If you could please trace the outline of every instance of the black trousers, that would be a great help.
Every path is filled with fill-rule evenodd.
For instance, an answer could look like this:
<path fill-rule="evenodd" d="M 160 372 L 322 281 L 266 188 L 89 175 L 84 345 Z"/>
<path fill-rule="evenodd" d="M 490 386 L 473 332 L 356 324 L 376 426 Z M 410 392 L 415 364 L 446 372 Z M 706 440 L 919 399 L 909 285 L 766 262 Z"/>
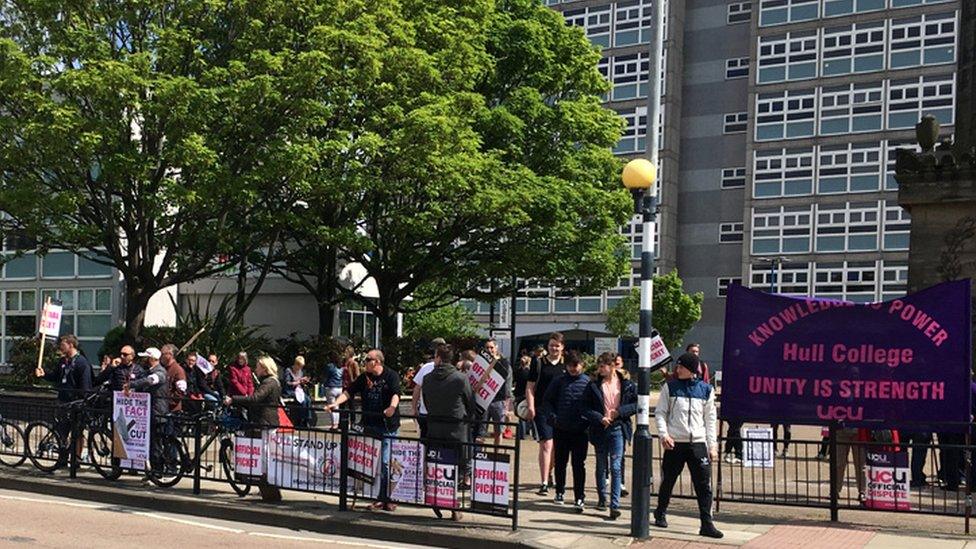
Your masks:
<path fill-rule="evenodd" d="M 783 452 L 787 451 L 791 440 L 791 424 L 783 424 Z M 772 424 L 773 434 L 774 443 L 773 444 L 775 452 L 777 444 L 775 441 L 778 439 L 779 424 Z"/>
<path fill-rule="evenodd" d="M 711 513 L 712 499 L 712 493 L 710 484 L 711 476 L 711 465 L 706 443 L 684 443 L 680 442 L 675 444 L 675 448 L 671 450 L 665 450 L 662 459 L 662 482 L 659 490 L 657 512 L 661 514 L 666 513 L 674 486 L 684 467 L 687 463 L 692 478 L 702 523 L 710 523 L 712 519 Z"/>
<path fill-rule="evenodd" d="M 585 462 L 589 445 L 586 431 L 578 432 L 566 431 L 555 428 L 554 433 L 554 458 L 556 494 L 565 494 L 567 470 L 568 462 L 572 459 L 574 500 L 583 500 L 585 496 L 584 492 L 586 475 L 585 470 Z"/>
<path fill-rule="evenodd" d="M 736 457 L 740 459 L 742 458 L 743 448 L 743 443 L 741 435 L 741 429 L 744 422 L 740 421 L 729 421 L 726 436 L 725 453 L 727 454 L 731 453 Z"/>

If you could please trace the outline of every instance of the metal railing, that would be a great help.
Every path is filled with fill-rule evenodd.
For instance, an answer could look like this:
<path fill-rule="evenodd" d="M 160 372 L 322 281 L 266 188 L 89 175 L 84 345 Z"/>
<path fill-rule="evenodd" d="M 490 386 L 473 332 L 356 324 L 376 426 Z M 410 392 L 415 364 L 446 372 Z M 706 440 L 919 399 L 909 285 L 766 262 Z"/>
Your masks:
<path fill-rule="evenodd" d="M 965 520 L 965 532 L 969 534 L 972 511 L 972 489 L 976 476 L 971 457 L 975 447 L 965 434 L 944 434 L 941 441 L 937 433 L 930 441 L 909 441 L 903 432 L 898 443 L 855 440 L 839 437 L 840 427 L 836 425 L 830 428 L 827 436 L 817 440 L 775 438 L 771 439 L 741 438 L 740 455 L 727 447 L 728 436 L 719 437 L 720 454 L 712 476 L 712 488 L 716 510 L 724 503 L 738 503 L 828 509 L 832 521 L 837 521 L 840 510 L 853 510 L 955 516 Z M 883 502 L 868 497 L 867 456 L 870 451 L 899 461 L 891 467 L 891 478 L 882 484 L 890 489 Z M 689 472 L 684 470 L 674 487 L 673 498 L 693 499 L 695 495 Z M 765 460 L 741 461 L 742 454 L 751 446 L 767 446 Z M 655 444 L 652 469 L 656 473 L 660 471 L 662 457 L 659 444 Z M 942 464 L 947 461 L 953 463 L 954 473 Z M 789 445 L 786 456 L 780 455 L 785 443 Z M 652 493 L 656 495 L 656 484 L 652 484 Z M 925 478 L 917 478 L 919 472 Z M 900 489 L 906 483 L 907 490 Z"/>
<path fill-rule="evenodd" d="M 154 472 L 152 459 L 145 470 L 126 469 L 111 454 L 112 436 L 100 448 L 97 434 L 112 430 L 111 408 L 68 407 L 53 400 L 0 394 L 0 465 L 26 466 L 26 462 L 47 473 L 66 468 L 74 478 L 80 465 L 93 465 L 103 477 L 113 480 L 124 474 L 144 474 L 160 486 L 172 486 L 185 479 L 192 481 L 193 493 L 200 494 L 202 481 L 228 482 L 239 495 L 247 495 L 253 486 L 274 486 L 282 490 L 337 496 L 339 509 L 344 511 L 362 500 L 433 509 L 440 517 L 442 511 L 491 515 L 510 519 L 513 531 L 518 528 L 520 440 L 517 436 L 511 445 L 482 442 L 454 442 L 429 440 L 392 432 L 383 434 L 360 427 L 365 414 L 350 410 L 339 410 L 340 424 L 324 427 L 264 428 L 215 403 L 205 404 L 202 412 L 169 415 L 166 434 L 159 436 L 165 447 L 153 451 L 174 453 L 178 467 Z M 257 465 L 245 453 L 260 443 L 263 466 L 261 475 L 240 466 Z M 481 421 L 463 421 L 473 433 Z M 501 428 L 517 429 L 514 423 L 501 423 Z M 80 441 L 84 452 L 72 451 Z M 43 430 L 50 442 L 39 439 Z M 400 416 L 404 420 L 417 419 L 412 416 Z"/>

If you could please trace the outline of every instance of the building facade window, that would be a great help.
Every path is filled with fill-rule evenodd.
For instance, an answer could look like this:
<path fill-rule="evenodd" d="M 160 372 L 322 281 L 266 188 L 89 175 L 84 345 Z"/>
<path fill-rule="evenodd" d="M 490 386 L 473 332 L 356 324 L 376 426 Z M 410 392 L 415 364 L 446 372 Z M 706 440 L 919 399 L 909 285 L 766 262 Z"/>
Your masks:
<path fill-rule="evenodd" d="M 851 84 L 839 87 L 823 88 L 820 94 L 820 135 L 832 135 L 882 130 L 883 125 L 884 89 L 882 84 Z"/>
<path fill-rule="evenodd" d="M 816 126 L 816 90 L 791 90 L 782 92 L 761 94 L 757 95 L 756 118 L 756 129 L 755 140 L 763 141 L 809 137 L 814 135 Z"/>
<path fill-rule="evenodd" d="M 885 54 L 886 24 L 883 20 L 878 22 L 854 24 L 849 26 L 823 29 L 821 73 L 824 77 L 885 70 Z"/>
<path fill-rule="evenodd" d="M 648 91 L 648 72 L 649 68 L 648 53 L 638 53 L 629 55 L 621 55 L 611 58 L 612 68 L 612 74 L 611 81 L 613 85 L 612 100 L 617 101 L 647 97 Z"/>
<path fill-rule="evenodd" d="M 775 283 L 777 293 L 786 295 L 803 296 L 810 296 L 810 265 L 806 262 L 785 262 L 778 265 Z M 769 264 L 751 264 L 750 269 L 750 287 L 764 291 L 770 291 L 773 285 L 772 268 Z"/>
<path fill-rule="evenodd" d="M 720 223 L 720 243 L 739 243 L 743 242 L 744 223 L 740 222 L 733 222 L 729 223 Z"/>
<path fill-rule="evenodd" d="M 727 12 L 727 24 L 748 23 L 751 19 L 752 2 L 736 2 L 728 5 Z"/>
<path fill-rule="evenodd" d="M 910 219 L 910 214 L 895 201 L 883 201 L 882 206 L 884 214 L 883 233 L 883 244 L 882 249 L 885 251 L 900 251 L 909 249 Z"/>
<path fill-rule="evenodd" d="M 746 181 L 746 167 L 734 167 L 732 168 L 725 168 L 722 170 L 721 183 L 721 189 L 744 188 Z"/>
<path fill-rule="evenodd" d="M 647 107 L 638 107 L 633 110 L 618 112 L 625 120 L 625 127 L 617 146 L 613 149 L 615 154 L 623 154 L 646 151 Z"/>
<path fill-rule="evenodd" d="M 938 14 L 930 14 L 904 19 L 891 21 L 891 46 L 888 65 L 893 69 L 949 63 L 955 63 L 955 39 L 956 16 L 954 12 Z"/>
<path fill-rule="evenodd" d="M 763 36 L 759 38 L 757 83 L 759 84 L 816 78 L 817 74 L 818 42 L 818 31 L 795 32 L 774 36 Z"/>
<path fill-rule="evenodd" d="M 854 13 L 859 13 L 882 10 L 886 8 L 886 0 L 824 0 L 823 9 L 823 17 L 832 17 L 841 16 Z"/>
<path fill-rule="evenodd" d="M 755 151 L 754 156 L 754 178 L 753 197 L 758 198 L 767 198 L 785 196 L 796 196 L 812 194 L 814 179 L 813 165 L 815 156 L 814 149 L 811 147 L 795 149 L 778 149 Z"/>
<path fill-rule="evenodd" d="M 874 261 L 860 262 L 815 263 L 815 283 L 814 292 L 816 297 L 830 298 L 860 303 L 876 302 L 878 293 L 878 264 Z"/>
<path fill-rule="evenodd" d="M 871 202 L 867 203 L 850 203 L 835 205 L 817 205 L 816 240 L 816 252 L 843 252 L 872 251 L 878 249 L 879 219 L 879 202 Z"/>
<path fill-rule="evenodd" d="M 889 261 L 881 261 L 881 267 L 882 277 L 879 300 L 885 301 L 900 298 L 907 294 L 908 267 L 907 262 Z"/>
<path fill-rule="evenodd" d="M 812 206 L 801 206 L 799 207 L 762 208 L 754 208 L 752 212 L 752 222 L 751 249 L 753 255 L 808 253 L 811 247 L 812 221 Z"/>
<path fill-rule="evenodd" d="M 817 184 L 817 194 L 827 194 L 867 192 L 879 190 L 881 184 L 883 167 L 882 161 L 883 145 L 880 141 L 868 143 L 854 143 L 832 146 L 821 146 L 818 153 Z"/>
<path fill-rule="evenodd" d="M 750 60 L 748 57 L 726 59 L 726 79 L 731 79 L 744 78 L 748 77 L 749 71 Z"/>
<path fill-rule="evenodd" d="M 915 79 L 893 80 L 889 83 L 888 100 L 888 129 L 902 129 L 913 128 L 924 114 L 932 114 L 942 125 L 952 125 L 954 115 L 954 99 L 955 79 L 953 74 L 948 75 L 922 76 Z"/>
<path fill-rule="evenodd" d="M 807 21 L 817 19 L 820 15 L 820 0 L 760 0 L 760 11 L 759 26 L 766 26 Z"/>
<path fill-rule="evenodd" d="M 739 277 L 722 277 L 717 279 L 717 297 L 727 297 L 729 287 L 733 285 L 741 285 L 743 280 Z"/>
<path fill-rule="evenodd" d="M 723 133 L 725 134 L 746 133 L 748 126 L 748 112 L 741 112 L 739 113 L 733 113 L 725 114 L 724 117 Z"/>

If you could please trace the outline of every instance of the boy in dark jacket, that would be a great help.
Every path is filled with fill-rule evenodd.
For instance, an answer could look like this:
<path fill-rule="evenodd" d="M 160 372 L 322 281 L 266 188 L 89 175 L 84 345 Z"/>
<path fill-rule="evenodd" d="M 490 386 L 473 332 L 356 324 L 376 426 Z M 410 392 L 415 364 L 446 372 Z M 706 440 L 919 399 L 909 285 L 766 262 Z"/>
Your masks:
<path fill-rule="evenodd" d="M 600 354 L 597 360 L 598 373 L 587 387 L 585 395 L 585 415 L 589 422 L 589 438 L 596 451 L 596 482 L 599 499 L 596 509 L 600 511 L 605 511 L 608 499 L 606 486 L 607 468 L 609 464 L 611 485 L 609 501 L 610 513 L 609 520 L 616 520 L 621 514 L 619 510 L 622 484 L 622 465 L 624 450 L 624 441 L 630 437 L 632 428 L 629 418 L 637 412 L 637 396 L 634 384 L 615 368 L 615 353 Z"/>
<path fill-rule="evenodd" d="M 560 505 L 564 503 L 567 463 L 572 455 L 574 500 L 576 513 L 582 513 L 584 509 L 585 461 L 588 448 L 587 429 L 587 421 L 584 417 L 584 398 L 589 379 L 582 374 L 583 365 L 578 353 L 571 352 L 566 355 L 565 373 L 553 381 L 547 389 L 545 396 L 546 408 L 550 411 L 554 429 L 554 456 L 556 493 L 554 501 Z"/>

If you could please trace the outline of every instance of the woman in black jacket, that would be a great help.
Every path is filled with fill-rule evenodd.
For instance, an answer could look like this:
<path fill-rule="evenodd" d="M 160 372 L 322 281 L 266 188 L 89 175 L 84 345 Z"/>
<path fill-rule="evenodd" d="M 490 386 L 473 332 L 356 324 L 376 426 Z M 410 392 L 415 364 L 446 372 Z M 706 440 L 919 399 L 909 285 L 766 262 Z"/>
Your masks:
<path fill-rule="evenodd" d="M 607 469 L 609 464 L 611 485 L 609 501 L 610 512 L 609 519 L 614 520 L 620 516 L 619 504 L 622 481 L 622 464 L 624 449 L 624 443 L 631 435 L 631 426 L 629 418 L 637 412 L 637 396 L 635 387 L 622 371 L 617 371 L 614 367 L 616 355 L 608 352 L 599 356 L 597 360 L 598 372 L 586 388 L 584 403 L 584 415 L 589 423 L 589 438 L 595 449 L 596 455 L 596 483 L 599 496 L 597 510 L 605 510 L 607 505 Z"/>
<path fill-rule="evenodd" d="M 272 358 L 265 356 L 258 359 L 256 371 L 260 384 L 250 396 L 228 396 L 224 398 L 224 405 L 244 406 L 248 411 L 248 419 L 251 426 L 265 432 L 279 427 L 278 409 L 281 404 L 281 387 L 278 377 L 278 367 Z M 258 486 L 263 500 L 273 502 L 281 501 L 281 494 L 278 488 L 261 481 Z"/>

